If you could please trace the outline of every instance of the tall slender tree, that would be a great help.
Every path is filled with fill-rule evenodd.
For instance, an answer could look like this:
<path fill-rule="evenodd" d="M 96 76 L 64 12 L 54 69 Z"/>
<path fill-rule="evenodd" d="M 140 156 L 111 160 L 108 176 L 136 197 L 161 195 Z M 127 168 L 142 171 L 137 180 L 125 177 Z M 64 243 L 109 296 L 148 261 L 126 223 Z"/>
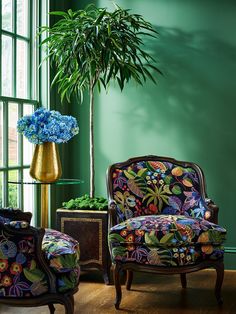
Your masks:
<path fill-rule="evenodd" d="M 69 102 L 72 95 L 78 96 L 78 101 L 82 103 L 84 90 L 88 90 L 90 97 L 90 198 L 94 197 L 95 190 L 94 177 L 95 179 L 94 156 L 94 92 L 96 85 L 101 91 L 101 86 L 107 89 L 111 80 L 115 80 L 122 91 L 126 82 L 133 80 L 142 85 L 149 77 L 155 84 L 156 80 L 153 75 L 153 71 L 160 73 L 162 72 L 153 64 L 155 61 L 151 55 L 144 51 L 143 37 L 147 36 L 156 37 L 157 33 L 151 24 L 143 19 L 142 15 L 136 14 L 132 14 L 126 9 L 116 6 L 114 11 L 110 12 L 105 8 L 98 8 L 94 5 L 89 5 L 83 10 L 72 11 L 71 9 L 66 12 L 60 11 L 52 12 L 49 14 L 61 17 L 52 27 L 42 27 L 40 33 L 47 32 L 48 36 L 42 43 L 47 49 L 47 56 L 56 69 L 56 74 L 53 80 L 52 85 L 56 82 L 62 101 L 65 97 Z"/>

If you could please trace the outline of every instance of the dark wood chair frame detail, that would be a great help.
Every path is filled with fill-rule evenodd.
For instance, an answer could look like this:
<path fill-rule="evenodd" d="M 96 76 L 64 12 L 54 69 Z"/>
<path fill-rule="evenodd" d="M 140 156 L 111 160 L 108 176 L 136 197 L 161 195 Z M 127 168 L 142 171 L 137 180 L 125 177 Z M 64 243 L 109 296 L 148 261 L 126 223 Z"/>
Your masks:
<path fill-rule="evenodd" d="M 78 287 L 70 290 L 64 293 L 57 292 L 56 287 L 56 277 L 48 265 L 45 259 L 44 255 L 42 251 L 42 242 L 45 232 L 45 228 L 35 228 L 31 226 L 25 229 L 15 229 L 4 224 L 0 223 L 0 230 L 6 231 L 9 235 L 30 236 L 34 237 L 35 245 L 35 256 L 36 262 L 39 268 L 45 273 L 48 283 L 48 292 L 38 296 L 25 298 L 15 297 L 0 297 L 0 304 L 19 307 L 36 307 L 41 306 L 48 305 L 51 314 L 55 312 L 54 304 L 61 304 L 64 306 L 66 314 L 74 314 L 74 299 L 73 295 L 78 291 Z M 22 220 L 26 221 L 30 223 L 31 217 L 31 213 L 24 213 L 19 210 L 14 210 L 13 214 L 9 213 L 5 210 L 1 210 L 0 215 L 9 218 L 12 220 Z"/>
<path fill-rule="evenodd" d="M 116 292 L 115 308 L 119 309 L 122 297 L 120 274 L 126 270 L 126 289 L 130 291 L 133 278 L 133 272 L 137 271 L 140 272 L 154 273 L 163 275 L 180 274 L 180 277 L 182 288 L 187 288 L 187 283 L 186 274 L 208 268 L 214 268 L 216 271 L 216 279 L 214 292 L 217 301 L 220 306 L 223 302 L 221 295 L 221 291 L 224 275 L 224 263 L 223 259 L 215 260 L 204 261 L 197 264 L 187 266 L 169 267 L 146 265 L 142 265 L 137 263 L 125 262 L 116 262 L 113 266 L 113 275 Z M 200 192 L 207 205 L 210 216 L 208 220 L 214 223 L 218 223 L 218 215 L 219 207 L 207 196 L 205 178 L 201 169 L 198 165 L 194 163 L 176 160 L 172 158 L 149 155 L 150 156 L 135 157 L 123 162 L 117 163 L 110 166 L 107 171 L 107 187 L 109 202 L 108 213 L 109 211 L 109 229 L 113 226 L 117 224 L 116 215 L 116 203 L 113 198 L 112 187 L 112 180 L 111 180 L 114 169 L 122 168 L 128 165 L 142 161 L 153 161 L 157 160 L 161 162 L 169 162 L 184 167 L 192 167 L 198 174 L 200 181 Z"/>

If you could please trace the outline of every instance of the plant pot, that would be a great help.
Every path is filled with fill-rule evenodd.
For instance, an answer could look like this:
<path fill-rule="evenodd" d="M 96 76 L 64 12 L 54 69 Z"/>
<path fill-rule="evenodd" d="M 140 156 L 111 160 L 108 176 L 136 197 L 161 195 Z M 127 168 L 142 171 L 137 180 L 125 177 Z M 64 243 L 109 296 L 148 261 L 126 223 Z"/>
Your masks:
<path fill-rule="evenodd" d="M 53 142 L 46 142 L 42 144 L 37 144 L 35 147 L 34 153 L 30 169 L 30 176 L 35 179 L 39 181 L 47 183 L 51 183 L 56 181 L 61 177 L 62 173 L 60 158 L 57 145 Z"/>
<path fill-rule="evenodd" d="M 107 237 L 108 233 L 108 214 L 106 210 L 101 211 L 99 210 L 94 210 L 90 208 L 86 210 L 70 209 L 61 208 L 57 210 L 57 230 L 60 230 L 76 239 L 79 242 L 81 251 L 80 261 L 80 265 L 82 270 L 87 270 L 95 268 L 100 269 L 103 273 L 104 283 L 109 284 L 110 282 L 110 271 L 111 263 L 109 251 L 108 246 L 108 241 Z"/>

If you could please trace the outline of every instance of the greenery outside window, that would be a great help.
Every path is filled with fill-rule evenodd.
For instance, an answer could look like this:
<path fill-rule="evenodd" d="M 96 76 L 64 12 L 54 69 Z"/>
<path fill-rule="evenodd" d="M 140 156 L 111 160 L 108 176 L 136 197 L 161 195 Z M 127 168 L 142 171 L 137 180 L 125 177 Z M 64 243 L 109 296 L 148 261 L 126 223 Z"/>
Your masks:
<path fill-rule="evenodd" d="M 29 169 L 34 146 L 17 133 L 16 127 L 18 119 L 24 115 L 31 114 L 40 103 L 39 94 L 39 73 L 38 69 L 39 57 L 36 40 L 36 36 L 37 28 L 40 24 L 41 17 L 41 5 L 40 1 L 22 0 L 1 0 L 0 5 L 1 16 L 0 19 L 0 82 L 0 207 L 4 206 L 19 207 L 24 210 L 33 212 L 35 207 L 36 199 L 36 191 L 34 185 L 19 185 L 7 183 L 10 181 L 17 180 L 25 180 L 29 179 Z"/>

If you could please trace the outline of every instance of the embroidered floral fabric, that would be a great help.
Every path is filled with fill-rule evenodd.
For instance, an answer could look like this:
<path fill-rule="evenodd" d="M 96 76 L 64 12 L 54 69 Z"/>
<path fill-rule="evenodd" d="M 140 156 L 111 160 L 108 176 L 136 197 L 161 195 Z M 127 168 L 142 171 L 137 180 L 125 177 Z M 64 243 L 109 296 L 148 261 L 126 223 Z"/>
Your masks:
<path fill-rule="evenodd" d="M 0 296 L 15 297 L 24 297 L 37 296 L 48 291 L 48 284 L 45 275 L 41 269 L 39 269 L 36 261 L 35 250 L 35 245 L 33 236 L 11 235 L 2 230 L 0 234 Z"/>
<path fill-rule="evenodd" d="M 78 267 L 80 254 L 79 243 L 74 239 L 68 235 L 53 229 L 46 229 L 42 245 L 42 250 L 44 251 L 46 258 L 49 262 L 51 267 L 57 272 L 63 273 L 71 271 Z"/>
<path fill-rule="evenodd" d="M 225 238 L 226 233 L 225 229 L 204 219 L 194 218 L 187 217 L 183 215 L 148 215 L 129 219 L 111 228 L 109 238 L 111 253 L 113 261 L 118 260 L 147 264 L 163 266 L 178 266 L 192 264 L 207 259 L 217 259 L 223 256 L 224 252 L 222 244 Z"/>
<path fill-rule="evenodd" d="M 79 259 L 80 255 L 79 244 L 76 240 L 69 236 L 56 230 L 50 229 L 46 229 L 42 245 L 42 249 L 44 252 L 49 265 L 56 274 L 57 281 L 57 285 L 59 292 L 63 292 L 69 289 L 71 289 L 77 286 L 79 281 L 80 268 L 79 265 Z"/>
<path fill-rule="evenodd" d="M 113 197 L 117 204 L 117 209 L 118 223 L 132 217 L 157 214 L 172 214 L 170 215 L 182 214 L 191 217 L 195 217 L 204 218 L 207 210 L 205 203 L 200 194 L 200 184 L 197 171 L 191 167 L 183 167 L 169 162 L 151 161 L 141 161 L 129 165 L 120 169 L 115 169 L 113 173 Z"/>

